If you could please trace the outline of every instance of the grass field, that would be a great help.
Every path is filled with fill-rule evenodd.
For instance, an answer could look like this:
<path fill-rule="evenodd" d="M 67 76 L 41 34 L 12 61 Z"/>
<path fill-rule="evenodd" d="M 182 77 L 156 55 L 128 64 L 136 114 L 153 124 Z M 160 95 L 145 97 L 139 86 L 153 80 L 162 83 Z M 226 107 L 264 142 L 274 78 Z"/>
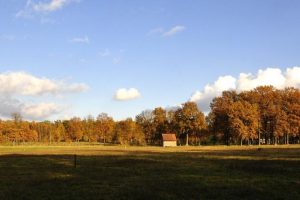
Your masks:
<path fill-rule="evenodd" d="M 182 147 L 172 148 L 150 147 L 70 146 L 13 146 L 0 147 L 0 199 L 141 199 L 294 199 L 300 199 L 300 146 L 289 145 L 291 146 L 271 146 L 263 147 L 259 150 L 255 147 L 220 146 L 214 147 Z M 77 154 L 77 166 L 74 168 L 74 154 Z"/>

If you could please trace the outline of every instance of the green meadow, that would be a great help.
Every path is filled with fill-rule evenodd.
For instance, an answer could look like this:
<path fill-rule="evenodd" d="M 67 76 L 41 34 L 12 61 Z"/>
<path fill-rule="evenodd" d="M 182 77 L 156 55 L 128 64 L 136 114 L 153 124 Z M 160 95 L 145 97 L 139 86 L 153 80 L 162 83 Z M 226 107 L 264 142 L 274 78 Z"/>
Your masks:
<path fill-rule="evenodd" d="M 185 147 L 166 148 L 160 147 L 95 146 L 74 146 L 0 146 L 0 199 L 294 199 L 300 199 L 300 145 L 260 146 L 245 146 Z"/>

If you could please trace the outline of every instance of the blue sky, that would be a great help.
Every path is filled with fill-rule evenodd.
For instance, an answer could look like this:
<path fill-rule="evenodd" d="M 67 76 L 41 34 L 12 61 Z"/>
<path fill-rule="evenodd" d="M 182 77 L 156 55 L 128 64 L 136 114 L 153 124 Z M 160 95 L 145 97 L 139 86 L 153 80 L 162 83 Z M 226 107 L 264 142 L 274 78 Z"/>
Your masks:
<path fill-rule="evenodd" d="M 296 0 L 244 0 L 191 1 L 167 0 L 142 1 L 138 0 L 111 0 L 107 1 L 85 0 L 0 0 L 0 82 L 8 89 L 0 94 L 8 97 L 0 100 L 0 108 L 11 108 L 4 112 L 0 111 L 0 115 L 5 118 L 9 112 L 16 111 L 24 112 L 26 118 L 38 120 L 63 118 L 75 116 L 85 117 L 89 114 L 96 115 L 104 111 L 117 119 L 132 117 L 144 110 L 160 106 L 165 107 L 178 105 L 192 99 L 199 103 L 201 109 L 207 112 L 208 101 L 220 92 L 217 85 L 226 85 L 225 89 L 242 89 L 240 73 L 253 73 L 245 79 L 248 85 L 256 85 L 264 81 L 271 74 L 285 80 L 279 87 L 290 85 L 298 87 L 299 67 L 294 67 L 300 64 L 300 2 Z M 293 73 L 295 81 L 288 81 Z M 49 89 L 48 83 L 56 86 Z M 123 93 L 116 92 L 123 87 Z M 28 93 L 28 89 L 36 89 Z M 12 80 L 18 81 L 17 86 Z M 211 87 L 213 92 L 207 92 Z"/>

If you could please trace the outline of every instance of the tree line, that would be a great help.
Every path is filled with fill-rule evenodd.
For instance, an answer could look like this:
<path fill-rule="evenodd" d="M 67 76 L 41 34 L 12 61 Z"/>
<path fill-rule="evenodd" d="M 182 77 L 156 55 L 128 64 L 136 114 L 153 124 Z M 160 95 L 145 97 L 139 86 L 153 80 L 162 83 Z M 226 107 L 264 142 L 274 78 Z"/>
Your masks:
<path fill-rule="evenodd" d="M 99 114 L 96 118 L 89 116 L 83 119 L 75 117 L 68 120 L 46 121 L 41 122 L 27 121 L 22 120 L 21 114 L 13 113 L 11 120 L 0 120 L 0 142 L 18 144 L 32 142 L 52 143 L 65 142 L 93 142 L 107 144 L 142 145 L 161 145 L 161 134 L 166 133 L 175 133 L 178 139 L 178 145 L 222 144 L 237 144 L 241 145 L 246 144 L 280 144 L 299 143 L 300 137 L 300 89 L 290 88 L 279 90 L 271 86 L 261 86 L 252 90 L 238 93 L 237 91 L 224 91 L 221 96 L 214 98 L 210 104 L 211 110 L 206 116 L 199 109 L 196 103 L 192 102 L 183 103 L 179 108 L 173 109 L 164 109 L 160 107 L 150 110 L 146 110 L 137 115 L 134 119 L 129 118 L 125 120 L 116 121 L 111 117 L 104 113 Z"/>

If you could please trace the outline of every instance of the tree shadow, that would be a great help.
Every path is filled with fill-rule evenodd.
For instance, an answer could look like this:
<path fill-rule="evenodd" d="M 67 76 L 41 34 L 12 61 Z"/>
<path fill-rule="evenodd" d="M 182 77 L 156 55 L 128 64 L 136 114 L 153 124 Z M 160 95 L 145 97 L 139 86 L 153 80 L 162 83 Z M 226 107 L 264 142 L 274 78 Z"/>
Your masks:
<path fill-rule="evenodd" d="M 176 152 L 162 153 L 157 152 L 143 153 L 126 152 L 121 155 L 78 155 L 76 169 L 74 165 L 74 155 L 67 154 L 59 155 L 29 155 L 13 154 L 0 156 L 0 199 L 271 199 L 299 199 L 300 160 L 291 160 L 253 159 L 225 158 L 220 152 L 210 151 L 204 153 L 194 152 L 181 153 Z M 248 155 L 238 151 L 225 153 L 225 155 Z"/>

